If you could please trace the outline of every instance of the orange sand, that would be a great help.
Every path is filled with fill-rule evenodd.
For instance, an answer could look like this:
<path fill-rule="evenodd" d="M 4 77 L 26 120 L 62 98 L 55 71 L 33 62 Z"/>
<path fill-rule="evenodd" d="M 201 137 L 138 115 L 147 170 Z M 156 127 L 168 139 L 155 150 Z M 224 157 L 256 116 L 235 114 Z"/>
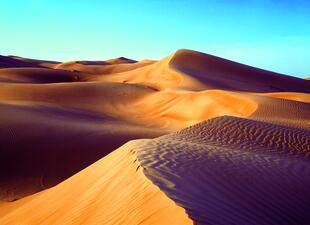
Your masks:
<path fill-rule="evenodd" d="M 85 224 L 175 224 L 179 225 L 184 224 L 191 224 L 191 222 L 185 213 L 184 209 L 175 205 L 173 201 L 168 198 L 155 186 L 145 177 L 133 150 L 128 143 L 74 176 L 60 184 L 52 188 L 29 197 L 25 198 L 23 204 L 15 209 L 9 209 L 6 215 L 0 218 L 0 224 Z"/>
<path fill-rule="evenodd" d="M 165 163 L 166 154 L 172 159 L 179 154 L 172 149 L 165 149 L 165 140 L 155 148 L 151 145 L 143 146 L 151 141 L 126 142 L 134 139 L 153 138 L 179 130 L 215 118 L 219 122 L 215 129 L 211 128 L 194 145 L 181 141 L 181 147 L 176 150 L 182 152 L 183 146 L 190 158 L 191 152 L 204 145 L 203 141 L 218 134 L 218 129 L 225 129 L 225 116 L 241 119 L 243 130 L 249 129 L 250 138 L 263 137 L 256 143 L 262 147 L 267 139 L 279 146 L 278 135 L 288 138 L 284 141 L 290 148 L 295 142 L 295 133 L 304 133 L 310 129 L 310 81 L 267 71 L 234 62 L 210 55 L 183 49 L 158 61 L 149 60 L 135 61 L 123 57 L 104 61 L 81 61 L 59 62 L 12 57 L 0 56 L 0 170 L 5 171 L 0 177 L 0 224 L 180 224 L 192 223 L 183 209 L 196 209 L 195 201 L 184 204 L 177 201 L 184 198 L 178 195 L 179 186 L 167 188 L 158 184 L 164 180 L 169 184 L 173 183 L 173 174 L 167 178 L 156 172 L 151 175 L 140 168 Z M 224 138 L 229 138 L 229 155 L 241 149 L 247 144 L 236 135 L 241 130 L 239 125 L 225 133 Z M 135 154 L 158 151 L 163 154 L 161 160 L 151 158 L 146 164 L 140 163 Z M 275 132 L 269 133 L 268 129 L 257 129 L 262 124 L 266 124 Z M 216 143 L 211 141 L 203 149 L 216 148 Z M 204 167 L 197 156 L 197 164 L 193 161 L 191 165 Z M 275 131 L 284 127 L 289 130 L 282 134 Z M 225 207 L 231 203 L 223 201 L 219 207 Z M 300 148 L 308 140 L 304 140 L 295 147 Z M 237 223 L 243 224 L 249 221 L 244 220 Z M 134 143 L 143 143 L 141 148 Z M 189 216 L 196 222 L 201 220 Z M 184 178 L 184 184 L 190 182 Z M 134 154 L 136 146 L 139 150 Z"/>

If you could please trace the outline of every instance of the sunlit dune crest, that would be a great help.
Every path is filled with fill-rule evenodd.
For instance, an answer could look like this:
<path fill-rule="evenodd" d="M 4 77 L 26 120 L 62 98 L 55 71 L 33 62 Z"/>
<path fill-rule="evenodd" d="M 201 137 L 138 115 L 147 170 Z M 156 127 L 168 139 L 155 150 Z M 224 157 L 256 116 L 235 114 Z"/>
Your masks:
<path fill-rule="evenodd" d="M 175 205 L 173 201 L 168 198 L 154 185 L 145 176 L 136 157 L 136 152 L 127 144 L 112 153 L 94 164 L 55 187 L 26 198 L 22 200 L 23 204 L 15 209 L 10 209 L 8 213 L 0 219 L 0 224 L 112 224 L 191 224 L 190 220 L 186 214 L 183 208 Z"/>
<path fill-rule="evenodd" d="M 309 224 L 310 196 L 309 190 L 310 122 L 310 80 L 293 77 L 256 68 L 204 53 L 182 49 L 160 60 L 147 60 L 137 61 L 123 57 L 98 61 L 80 60 L 65 62 L 30 59 L 14 56 L 0 56 L 0 166 L 2 173 L 0 177 L 0 224 L 194 224 Z"/>

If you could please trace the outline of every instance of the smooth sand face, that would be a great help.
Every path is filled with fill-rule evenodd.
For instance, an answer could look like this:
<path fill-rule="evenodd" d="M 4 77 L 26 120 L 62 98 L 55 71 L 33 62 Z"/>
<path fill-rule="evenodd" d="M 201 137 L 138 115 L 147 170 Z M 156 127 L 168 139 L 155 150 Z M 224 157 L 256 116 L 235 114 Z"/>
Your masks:
<path fill-rule="evenodd" d="M 116 150 L 112 153 L 69 179 L 53 188 L 29 197 L 25 199 L 23 204 L 15 209 L 9 209 L 11 211 L 0 219 L 0 224 L 88 224 L 175 224 L 179 225 L 186 224 L 192 224 L 184 209 L 175 205 L 175 203 L 164 195 L 159 188 L 152 184 L 144 175 L 137 159 L 135 151 L 129 143 L 124 146 Z"/>
<path fill-rule="evenodd" d="M 282 224 L 286 221 L 295 221 L 299 224 L 309 223 L 304 212 L 310 208 L 306 201 L 308 197 L 307 163 L 310 124 L 309 81 L 258 69 L 209 55 L 188 50 L 181 50 L 159 61 L 145 60 L 138 62 L 124 58 L 102 61 L 74 61 L 65 63 L 16 57 L 0 57 L 0 137 L 0 170 L 7 172 L 0 174 L 0 224 L 175 224 L 202 223 L 226 224 L 232 221 L 236 224 Z M 279 186 L 287 185 L 282 198 Z M 131 142 L 120 148 L 128 141 L 142 138 L 146 140 Z M 200 124 L 184 131 L 177 131 L 196 124 Z M 171 135 L 155 138 L 172 132 L 177 132 Z M 243 193 L 245 198 L 235 198 Z M 192 221 L 188 220 L 185 209 Z M 235 182 L 241 177 L 240 184 Z M 297 183 L 293 188 L 290 183 Z M 305 199 L 298 199 L 301 194 Z"/>

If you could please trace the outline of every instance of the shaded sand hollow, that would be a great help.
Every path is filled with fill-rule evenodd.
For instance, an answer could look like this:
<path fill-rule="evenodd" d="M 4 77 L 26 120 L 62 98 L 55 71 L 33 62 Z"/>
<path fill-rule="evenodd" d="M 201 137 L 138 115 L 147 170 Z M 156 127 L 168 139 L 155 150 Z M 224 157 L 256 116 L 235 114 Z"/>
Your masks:
<path fill-rule="evenodd" d="M 309 151 L 310 105 L 310 81 L 259 69 L 195 51 L 181 50 L 159 61 L 145 60 L 139 62 L 122 57 L 104 61 L 80 61 L 62 62 L 29 59 L 13 56 L 0 56 L 0 172 L 0 224 L 190 224 L 194 222 L 198 224 L 310 224 L 306 211 L 310 210 L 308 157 Z"/>

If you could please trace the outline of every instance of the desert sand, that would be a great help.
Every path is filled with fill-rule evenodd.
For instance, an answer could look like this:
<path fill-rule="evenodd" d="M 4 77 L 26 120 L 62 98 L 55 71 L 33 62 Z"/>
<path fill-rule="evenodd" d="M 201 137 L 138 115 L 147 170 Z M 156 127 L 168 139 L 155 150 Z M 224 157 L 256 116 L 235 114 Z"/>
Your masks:
<path fill-rule="evenodd" d="M 29 59 L 15 56 L 0 56 L 0 166 L 2 172 L 0 176 L 0 224 L 224 224 L 309 224 L 310 196 L 309 186 L 310 124 L 310 81 L 253 67 L 203 53 L 182 49 L 158 61 L 150 60 L 135 61 L 124 57 L 109 60 L 89 61 L 84 60 L 65 62 Z"/>

